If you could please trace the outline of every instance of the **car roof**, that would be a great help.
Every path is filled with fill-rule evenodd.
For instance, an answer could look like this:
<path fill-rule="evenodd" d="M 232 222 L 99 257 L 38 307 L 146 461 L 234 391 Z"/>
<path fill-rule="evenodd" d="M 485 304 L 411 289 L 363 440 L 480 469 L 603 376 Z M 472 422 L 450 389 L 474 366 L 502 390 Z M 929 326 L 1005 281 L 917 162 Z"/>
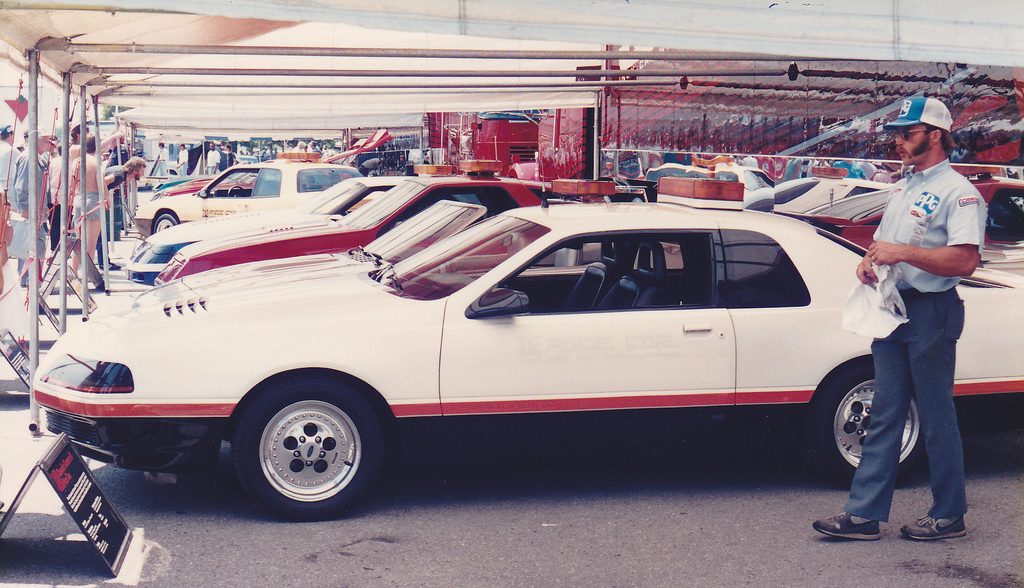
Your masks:
<path fill-rule="evenodd" d="M 543 225 L 558 233 L 573 234 L 626 230 L 647 230 L 712 229 L 725 228 L 750 230 L 775 233 L 788 231 L 813 233 L 815 229 L 806 223 L 774 214 L 745 210 L 701 209 L 683 205 L 662 203 L 602 203 L 586 204 L 572 203 L 568 204 L 553 204 L 546 208 L 538 206 L 519 208 L 507 211 L 502 214 Z"/>
<path fill-rule="evenodd" d="M 238 164 L 232 167 L 261 168 L 276 168 L 281 169 L 285 168 L 298 169 L 323 168 L 356 170 L 355 168 L 328 163 L 285 160 L 278 159 L 259 163 L 246 164 Z"/>
<path fill-rule="evenodd" d="M 477 183 L 491 183 L 514 184 L 540 189 L 545 185 L 541 182 L 537 182 L 497 176 L 481 176 L 451 175 L 449 176 L 409 176 L 408 179 L 412 179 L 424 185 L 444 184 Z"/>

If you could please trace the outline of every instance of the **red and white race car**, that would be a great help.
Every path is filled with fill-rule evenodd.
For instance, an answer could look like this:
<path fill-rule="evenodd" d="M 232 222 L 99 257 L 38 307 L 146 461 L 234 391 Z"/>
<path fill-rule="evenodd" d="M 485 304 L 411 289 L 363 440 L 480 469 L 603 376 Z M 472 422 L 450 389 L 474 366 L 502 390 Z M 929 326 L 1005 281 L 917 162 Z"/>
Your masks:
<path fill-rule="evenodd" d="M 317 224 L 271 226 L 238 234 L 196 242 L 179 250 L 156 279 L 156 284 L 165 283 L 177 278 L 217 268 L 256 261 L 343 251 L 366 244 L 439 201 L 451 200 L 485 206 L 489 216 L 514 208 L 540 204 L 544 184 L 494 176 L 489 162 L 475 162 L 463 161 L 462 166 L 468 173 L 462 176 L 437 176 L 409 178 L 394 188 L 377 196 L 368 204 L 341 218 L 328 218 Z"/>

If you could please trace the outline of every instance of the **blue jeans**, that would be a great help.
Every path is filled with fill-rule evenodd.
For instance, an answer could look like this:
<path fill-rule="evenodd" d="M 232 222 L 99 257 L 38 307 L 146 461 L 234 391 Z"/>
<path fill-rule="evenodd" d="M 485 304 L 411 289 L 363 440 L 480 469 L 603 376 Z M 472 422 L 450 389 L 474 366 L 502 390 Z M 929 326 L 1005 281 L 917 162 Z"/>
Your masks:
<path fill-rule="evenodd" d="M 945 292 L 905 297 L 909 322 L 899 327 L 888 337 L 875 340 L 872 345 L 876 379 L 876 388 L 861 463 L 854 476 L 845 512 L 871 520 L 888 521 L 895 486 L 901 442 L 911 399 L 916 401 L 929 467 L 933 504 L 928 514 L 936 518 L 956 518 L 967 512 L 962 444 L 953 399 L 953 383 L 957 341 L 964 326 L 964 306 L 954 288 Z"/>

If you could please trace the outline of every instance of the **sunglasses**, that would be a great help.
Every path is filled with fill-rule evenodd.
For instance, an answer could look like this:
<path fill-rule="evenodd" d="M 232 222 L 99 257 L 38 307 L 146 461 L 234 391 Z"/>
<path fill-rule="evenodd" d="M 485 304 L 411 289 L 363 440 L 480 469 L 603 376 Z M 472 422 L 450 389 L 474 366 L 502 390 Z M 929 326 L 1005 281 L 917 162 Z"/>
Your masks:
<path fill-rule="evenodd" d="M 911 134 L 918 132 L 929 132 L 934 129 L 923 128 L 919 128 L 901 127 L 892 131 L 893 136 L 898 136 L 905 140 L 909 139 Z"/>

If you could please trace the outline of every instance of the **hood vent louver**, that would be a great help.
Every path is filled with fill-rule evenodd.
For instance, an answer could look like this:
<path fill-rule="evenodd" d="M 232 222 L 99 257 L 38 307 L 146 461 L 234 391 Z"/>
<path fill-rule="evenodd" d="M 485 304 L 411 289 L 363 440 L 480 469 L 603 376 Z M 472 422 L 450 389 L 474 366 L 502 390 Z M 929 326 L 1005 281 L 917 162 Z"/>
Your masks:
<path fill-rule="evenodd" d="M 197 298 L 192 298 L 185 300 L 180 300 L 173 303 L 164 304 L 163 311 L 166 317 L 172 317 L 175 310 L 178 315 L 186 315 L 186 309 L 195 315 L 200 311 L 207 311 L 208 298 L 204 297 Z"/>

